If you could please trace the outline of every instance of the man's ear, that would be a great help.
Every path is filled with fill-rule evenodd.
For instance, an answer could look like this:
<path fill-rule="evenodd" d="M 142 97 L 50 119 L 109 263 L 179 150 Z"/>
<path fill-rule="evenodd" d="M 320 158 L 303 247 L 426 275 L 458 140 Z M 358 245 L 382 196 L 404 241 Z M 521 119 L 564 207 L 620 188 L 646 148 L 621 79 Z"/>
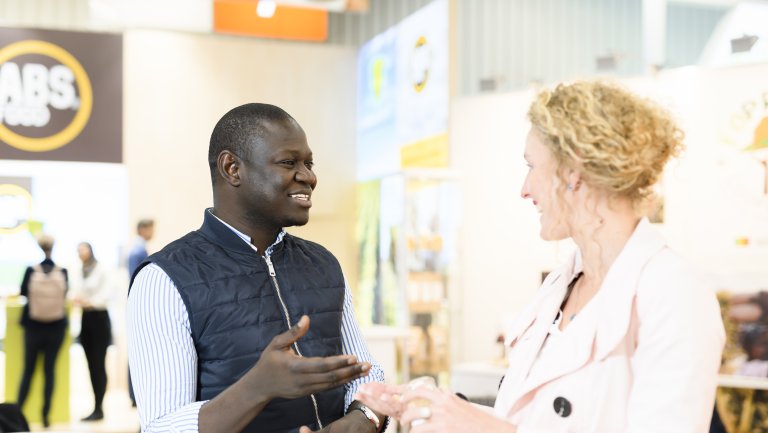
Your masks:
<path fill-rule="evenodd" d="M 239 173 L 239 169 L 242 162 L 235 154 L 228 150 L 220 152 L 217 159 L 217 169 L 220 176 L 229 184 L 236 187 L 240 185 L 241 181 Z"/>

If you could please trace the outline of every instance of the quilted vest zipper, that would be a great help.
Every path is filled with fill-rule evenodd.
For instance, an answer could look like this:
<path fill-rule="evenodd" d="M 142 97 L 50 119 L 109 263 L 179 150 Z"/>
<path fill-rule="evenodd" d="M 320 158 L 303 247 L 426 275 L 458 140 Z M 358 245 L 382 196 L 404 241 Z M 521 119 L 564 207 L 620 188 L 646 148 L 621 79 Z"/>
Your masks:
<path fill-rule="evenodd" d="M 268 254 L 264 254 L 264 258 L 268 267 L 270 276 L 274 286 L 285 317 L 286 322 L 289 330 L 292 326 L 289 313 L 286 305 L 282 297 L 281 291 L 276 277 L 276 273 L 270 257 Z M 323 425 L 320 419 L 318 406 L 316 398 L 314 394 L 310 394 L 310 398 L 313 404 L 317 422 L 320 429 L 323 429 Z M 298 356 L 303 357 L 303 356 L 296 341 L 293 346 Z"/>

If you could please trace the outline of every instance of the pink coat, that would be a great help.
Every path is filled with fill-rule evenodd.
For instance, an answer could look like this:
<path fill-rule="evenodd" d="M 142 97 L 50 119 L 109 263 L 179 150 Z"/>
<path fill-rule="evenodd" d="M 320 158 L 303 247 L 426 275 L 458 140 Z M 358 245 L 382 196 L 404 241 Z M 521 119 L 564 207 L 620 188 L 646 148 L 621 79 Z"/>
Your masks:
<path fill-rule="evenodd" d="M 680 258 L 668 248 L 654 227 L 646 220 L 642 220 L 607 274 L 599 291 L 558 339 L 551 342 L 539 357 L 539 351 L 566 293 L 568 284 L 582 267 L 578 251 L 564 268 L 549 275 L 533 302 L 520 314 L 511 329 L 507 341 L 510 346 L 509 367 L 496 400 L 495 414 L 517 425 L 519 433 L 707 433 L 711 419 L 721 353 L 725 337 L 718 305 L 714 294 Z M 535 361 L 537 367 L 528 374 Z"/>

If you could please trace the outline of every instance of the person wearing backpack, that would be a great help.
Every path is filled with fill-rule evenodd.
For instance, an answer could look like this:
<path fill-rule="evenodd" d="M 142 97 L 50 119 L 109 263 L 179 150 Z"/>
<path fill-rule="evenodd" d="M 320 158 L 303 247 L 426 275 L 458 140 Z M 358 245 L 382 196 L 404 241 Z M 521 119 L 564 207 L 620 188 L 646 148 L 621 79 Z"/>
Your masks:
<path fill-rule="evenodd" d="M 18 404 L 22 408 L 28 394 L 38 355 L 41 351 L 44 356 L 44 401 L 42 411 L 42 420 L 45 427 L 49 427 L 49 416 L 55 380 L 54 376 L 56 359 L 63 342 L 68 322 L 66 314 L 66 293 L 68 286 L 68 277 L 67 270 L 56 265 L 51 258 L 54 240 L 50 235 L 41 235 L 38 239 L 38 243 L 46 258 L 39 264 L 27 267 L 21 285 L 20 294 L 27 298 L 20 323 L 24 330 L 24 370 L 18 394 Z"/>

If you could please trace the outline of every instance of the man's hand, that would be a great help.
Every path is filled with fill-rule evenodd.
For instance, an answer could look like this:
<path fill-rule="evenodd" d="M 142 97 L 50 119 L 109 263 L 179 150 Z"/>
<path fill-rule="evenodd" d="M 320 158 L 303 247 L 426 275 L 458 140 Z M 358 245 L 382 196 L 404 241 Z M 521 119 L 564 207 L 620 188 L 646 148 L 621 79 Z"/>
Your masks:
<path fill-rule="evenodd" d="M 371 367 L 369 363 L 363 363 L 357 362 L 356 356 L 346 355 L 304 358 L 297 355 L 291 346 L 308 332 L 310 319 L 303 315 L 299 322 L 289 330 L 274 337 L 270 343 L 263 352 L 259 360 L 246 376 L 251 376 L 247 381 L 264 392 L 267 398 L 296 398 L 333 388 L 367 375 Z"/>
<path fill-rule="evenodd" d="M 367 375 L 370 369 L 370 364 L 357 362 L 356 357 L 347 355 L 324 357 L 303 358 L 294 353 L 291 345 L 305 335 L 309 328 L 309 317 L 303 316 L 299 322 L 291 329 L 274 337 L 262 353 L 258 362 L 238 381 L 201 407 L 198 420 L 200 433 L 229 433 L 242 431 L 263 409 L 273 398 L 297 398 L 338 386 L 350 381 Z"/>
<path fill-rule="evenodd" d="M 352 410 L 343 417 L 326 426 L 322 429 L 317 431 L 317 433 L 376 433 L 376 429 L 374 425 L 363 413 L 358 410 Z M 314 433 L 312 430 L 305 426 L 301 426 L 299 433 Z"/>

